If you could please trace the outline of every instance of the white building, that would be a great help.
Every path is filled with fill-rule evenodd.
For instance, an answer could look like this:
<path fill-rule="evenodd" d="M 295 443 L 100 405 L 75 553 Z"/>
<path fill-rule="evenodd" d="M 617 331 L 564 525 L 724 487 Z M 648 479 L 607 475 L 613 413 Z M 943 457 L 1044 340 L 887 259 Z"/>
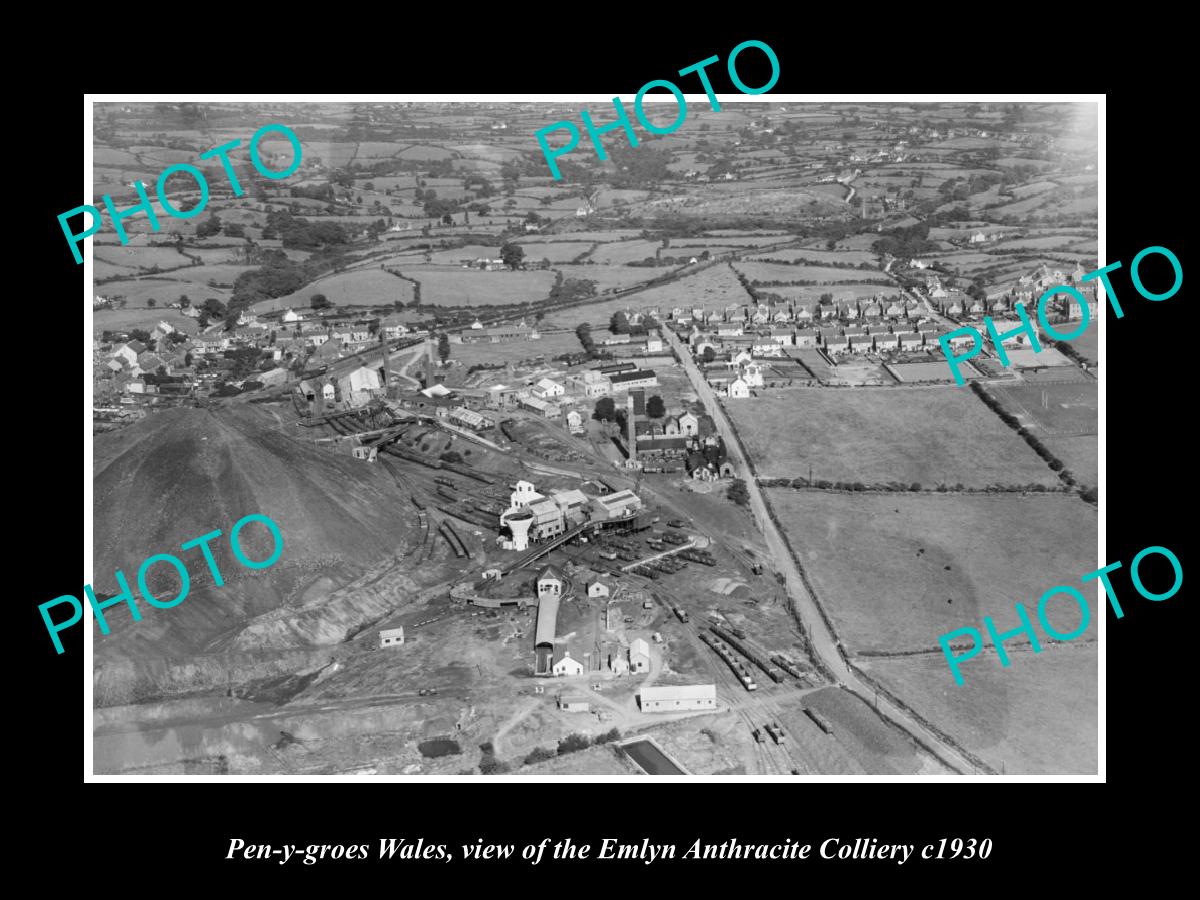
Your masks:
<path fill-rule="evenodd" d="M 745 399 L 750 397 L 749 385 L 740 377 L 729 384 L 728 389 L 728 396 L 732 399 Z"/>
<path fill-rule="evenodd" d="M 385 629 L 380 631 L 380 647 L 383 648 L 401 645 L 405 643 L 404 631 L 403 626 L 391 629 Z"/>
<path fill-rule="evenodd" d="M 564 586 L 564 579 L 554 566 L 547 566 L 539 575 L 537 581 L 537 591 L 539 599 L 544 596 L 561 597 Z"/>
<path fill-rule="evenodd" d="M 596 580 L 588 584 L 587 589 L 587 596 L 590 598 L 598 598 L 602 597 L 606 598 L 611 595 L 611 591 L 608 585 L 600 580 Z"/>
<path fill-rule="evenodd" d="M 563 657 L 553 664 L 552 671 L 555 676 L 578 676 L 584 674 L 584 667 L 580 662 L 572 658 L 568 652 L 564 652 Z"/>
<path fill-rule="evenodd" d="M 630 671 L 634 673 L 647 672 L 650 670 L 650 656 L 648 643 L 643 638 L 637 638 L 632 641 L 629 648 L 629 657 Z"/>
<path fill-rule="evenodd" d="M 563 395 L 566 391 L 564 386 L 548 378 L 543 378 L 536 383 L 531 391 L 534 396 L 544 400 L 550 400 Z"/>
<path fill-rule="evenodd" d="M 286 323 L 293 323 L 303 321 L 303 316 L 295 312 L 290 308 L 283 314 L 282 321 Z"/>
<path fill-rule="evenodd" d="M 583 422 L 584 422 L 582 415 L 577 410 L 569 410 L 566 415 L 566 422 L 570 433 L 575 434 L 583 433 L 585 430 Z"/>
<path fill-rule="evenodd" d="M 691 710 L 716 709 L 716 690 L 714 684 L 699 684 L 697 685 L 655 686 L 643 688 L 639 693 L 642 712 L 669 712 Z"/>

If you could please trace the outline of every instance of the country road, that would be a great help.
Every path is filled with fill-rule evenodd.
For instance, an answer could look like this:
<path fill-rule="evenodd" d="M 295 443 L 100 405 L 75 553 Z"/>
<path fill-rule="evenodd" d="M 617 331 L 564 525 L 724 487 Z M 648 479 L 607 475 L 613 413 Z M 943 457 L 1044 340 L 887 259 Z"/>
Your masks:
<path fill-rule="evenodd" d="M 687 347 L 669 327 L 660 331 L 673 346 L 693 386 L 712 418 L 725 444 L 728 457 L 747 486 L 751 509 L 778 572 L 784 573 L 789 598 L 810 637 L 814 651 L 841 684 L 854 690 L 862 697 L 876 695 L 875 689 L 861 680 L 843 658 L 838 641 L 818 609 L 815 599 L 805 587 L 798 568 L 784 539 L 768 512 L 767 503 L 738 441 L 735 432 L 711 386 L 705 380 Z M 970 774 L 978 771 L 977 767 L 956 749 L 882 695 L 877 695 L 875 708 L 879 714 L 918 738 L 920 742 L 932 749 L 942 762 L 962 773 Z"/>

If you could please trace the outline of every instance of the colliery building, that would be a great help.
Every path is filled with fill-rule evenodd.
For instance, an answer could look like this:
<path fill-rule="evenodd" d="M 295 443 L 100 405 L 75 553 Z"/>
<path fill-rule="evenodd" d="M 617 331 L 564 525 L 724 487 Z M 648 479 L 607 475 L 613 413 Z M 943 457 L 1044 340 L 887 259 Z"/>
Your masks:
<path fill-rule="evenodd" d="M 714 684 L 699 684 L 697 685 L 653 686 L 641 689 L 639 698 L 642 712 L 670 712 L 716 709 L 716 689 Z"/>

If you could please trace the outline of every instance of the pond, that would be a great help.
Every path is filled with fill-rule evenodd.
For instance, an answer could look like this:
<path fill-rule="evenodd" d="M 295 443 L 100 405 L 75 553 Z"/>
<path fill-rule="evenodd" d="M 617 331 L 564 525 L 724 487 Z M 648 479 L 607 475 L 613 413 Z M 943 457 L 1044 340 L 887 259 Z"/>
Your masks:
<path fill-rule="evenodd" d="M 650 775 L 683 775 L 688 774 L 674 764 L 656 745 L 646 739 L 621 745 L 621 749 L 639 766 Z"/>
<path fill-rule="evenodd" d="M 446 738 L 438 738 L 423 741 L 417 745 L 424 758 L 434 758 L 451 755 L 461 754 L 461 747 L 456 741 Z"/>

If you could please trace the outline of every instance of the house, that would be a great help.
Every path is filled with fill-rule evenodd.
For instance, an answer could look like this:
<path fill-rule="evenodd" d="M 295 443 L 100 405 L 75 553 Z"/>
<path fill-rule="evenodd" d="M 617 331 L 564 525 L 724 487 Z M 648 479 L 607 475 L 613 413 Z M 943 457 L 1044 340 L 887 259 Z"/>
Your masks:
<path fill-rule="evenodd" d="M 797 331 L 794 336 L 794 343 L 798 348 L 813 349 L 818 346 L 819 332 L 815 329 L 808 328 Z"/>
<path fill-rule="evenodd" d="M 689 710 L 716 709 L 716 690 L 714 684 L 698 684 L 694 685 L 657 686 L 643 688 L 638 696 L 642 712 L 669 712 Z"/>
<path fill-rule="evenodd" d="M 584 696 L 577 694 L 564 694 L 558 696 L 557 700 L 558 708 L 563 711 L 568 712 L 583 712 L 585 713 L 590 711 L 590 701 Z"/>
<path fill-rule="evenodd" d="M 380 648 L 402 645 L 405 643 L 404 628 L 401 627 L 390 629 L 385 629 L 380 631 Z"/>
<path fill-rule="evenodd" d="M 294 323 L 303 321 L 304 317 L 301 315 L 288 308 L 282 317 L 282 321 L 286 323 Z"/>
<path fill-rule="evenodd" d="M 324 400 L 331 402 L 335 401 L 336 397 L 336 388 L 332 382 L 328 382 L 322 386 L 322 396 Z"/>
<path fill-rule="evenodd" d="M 584 674 L 584 667 L 580 662 L 572 658 L 568 652 L 564 652 L 563 657 L 553 664 L 552 671 L 555 676 L 579 676 Z"/>
<path fill-rule="evenodd" d="M 679 433 L 683 435 L 688 436 L 697 436 L 699 429 L 699 421 L 697 417 L 690 412 L 686 412 L 678 418 Z"/>
<path fill-rule="evenodd" d="M 576 410 L 569 410 L 566 415 L 566 422 L 569 432 L 573 434 L 579 434 L 585 432 L 584 420 L 582 415 Z"/>
<path fill-rule="evenodd" d="M 849 348 L 852 353 L 867 353 L 871 352 L 874 338 L 870 335 L 858 335 L 849 338 Z"/>
<path fill-rule="evenodd" d="M 630 643 L 629 654 L 630 671 L 634 673 L 645 672 L 649 672 L 651 663 L 648 644 L 643 638 L 636 638 Z"/>
<path fill-rule="evenodd" d="M 539 598 L 546 596 L 561 597 L 564 589 L 565 579 L 556 567 L 551 565 L 544 568 L 537 578 L 537 592 Z"/>
<path fill-rule="evenodd" d="M 921 333 L 913 332 L 903 332 L 898 335 L 899 344 L 902 349 L 909 350 L 919 349 L 923 344 L 923 337 Z"/>
<path fill-rule="evenodd" d="M 740 377 L 730 383 L 728 387 L 728 396 L 732 399 L 745 399 L 750 397 L 749 385 Z"/>
<path fill-rule="evenodd" d="M 747 364 L 742 368 L 741 375 L 741 380 L 745 382 L 748 387 L 762 387 L 764 383 L 761 367 L 758 363 L 752 362 Z"/>
<path fill-rule="evenodd" d="M 131 366 L 137 363 L 139 351 L 134 349 L 134 345 L 141 346 L 139 342 L 133 341 L 122 345 L 113 351 L 112 355 L 114 359 L 119 358 L 124 359 L 127 365 Z M 141 352 L 144 352 L 144 346 Z"/>
<path fill-rule="evenodd" d="M 875 334 L 876 349 L 880 351 L 887 350 L 894 350 L 898 348 L 900 343 L 898 335 L 894 334 Z"/>
<path fill-rule="evenodd" d="M 587 596 L 590 598 L 598 598 L 602 597 L 607 598 L 611 596 L 611 591 L 610 586 L 599 579 L 588 584 L 587 589 Z"/>

